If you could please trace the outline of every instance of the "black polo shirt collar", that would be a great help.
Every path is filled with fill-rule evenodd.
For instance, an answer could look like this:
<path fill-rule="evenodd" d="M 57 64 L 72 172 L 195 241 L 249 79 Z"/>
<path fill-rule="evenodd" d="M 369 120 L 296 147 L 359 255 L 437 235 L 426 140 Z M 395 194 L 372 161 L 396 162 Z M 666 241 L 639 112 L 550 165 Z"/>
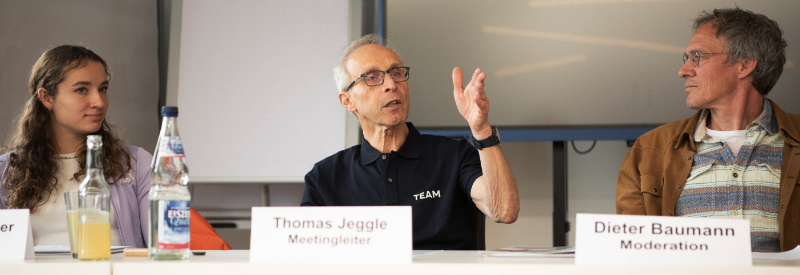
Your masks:
<path fill-rule="evenodd" d="M 409 132 L 403 144 L 398 150 L 396 154 L 408 159 L 418 159 L 421 148 L 421 135 L 411 122 L 406 122 Z M 362 135 L 361 158 L 362 165 L 366 165 L 376 161 L 383 153 L 375 149 Z"/>

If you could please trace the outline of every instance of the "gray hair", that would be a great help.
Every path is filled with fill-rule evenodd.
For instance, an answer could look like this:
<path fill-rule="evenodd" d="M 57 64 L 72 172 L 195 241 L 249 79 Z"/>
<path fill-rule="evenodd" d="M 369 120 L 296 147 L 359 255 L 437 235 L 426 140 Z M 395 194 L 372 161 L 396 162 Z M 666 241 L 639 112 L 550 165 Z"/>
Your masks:
<path fill-rule="evenodd" d="M 373 44 L 378 45 L 383 45 L 385 46 L 399 55 L 397 51 L 387 45 L 385 40 L 381 39 L 377 34 L 368 34 L 354 41 L 343 49 L 339 63 L 333 70 L 335 82 L 339 92 L 345 92 L 345 90 L 350 83 L 349 78 L 349 72 L 346 67 L 346 63 L 352 53 L 360 47 Z"/>
<path fill-rule="evenodd" d="M 695 31 L 706 23 L 711 23 L 716 32 L 716 37 L 722 37 L 727 51 L 727 63 L 732 64 L 737 62 L 740 58 L 746 60 L 756 60 L 757 64 L 753 74 L 753 87 L 762 95 L 767 95 L 776 84 L 782 72 L 786 61 L 785 54 L 786 41 L 782 37 L 782 33 L 776 21 L 770 19 L 763 15 L 740 9 L 737 7 L 732 9 L 715 9 L 712 14 L 704 10 L 695 21 L 694 26 Z"/>

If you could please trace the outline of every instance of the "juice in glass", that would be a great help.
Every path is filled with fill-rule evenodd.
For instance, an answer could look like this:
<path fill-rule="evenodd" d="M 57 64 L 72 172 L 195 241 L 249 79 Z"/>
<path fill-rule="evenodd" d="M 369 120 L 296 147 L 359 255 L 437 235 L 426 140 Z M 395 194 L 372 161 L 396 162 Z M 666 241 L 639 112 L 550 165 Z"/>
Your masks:
<path fill-rule="evenodd" d="M 78 244 L 78 259 L 83 260 L 106 260 L 110 258 L 110 232 L 109 213 L 105 211 L 85 209 L 79 211 L 80 224 L 78 222 L 78 231 L 79 235 Z"/>
<path fill-rule="evenodd" d="M 77 240 L 78 238 L 78 210 L 68 210 L 67 213 L 68 230 L 70 245 L 70 250 L 73 258 L 77 258 L 78 244 Z"/>

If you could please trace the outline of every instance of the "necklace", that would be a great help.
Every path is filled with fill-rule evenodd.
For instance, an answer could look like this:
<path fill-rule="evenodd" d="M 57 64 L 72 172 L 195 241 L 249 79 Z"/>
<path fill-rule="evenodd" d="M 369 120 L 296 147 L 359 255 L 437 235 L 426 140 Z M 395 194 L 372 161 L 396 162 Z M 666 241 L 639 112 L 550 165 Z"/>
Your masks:
<path fill-rule="evenodd" d="M 57 159 L 62 160 L 71 159 L 75 159 L 75 156 L 56 156 Z"/>

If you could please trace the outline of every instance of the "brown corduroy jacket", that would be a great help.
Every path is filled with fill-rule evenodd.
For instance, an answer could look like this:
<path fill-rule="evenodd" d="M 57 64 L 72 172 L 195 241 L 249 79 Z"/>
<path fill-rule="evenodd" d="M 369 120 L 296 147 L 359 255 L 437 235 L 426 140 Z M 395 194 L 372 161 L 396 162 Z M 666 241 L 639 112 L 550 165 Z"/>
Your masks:
<path fill-rule="evenodd" d="M 616 194 L 616 209 L 618 214 L 674 216 L 676 205 L 691 170 L 694 154 L 698 151 L 692 138 L 699 119 L 700 111 L 692 117 L 663 125 L 639 137 L 626 156 L 621 166 L 618 178 Z M 800 180 L 800 115 L 788 114 L 778 107 L 774 102 L 770 101 L 779 127 L 779 131 L 784 140 L 783 160 L 781 170 L 780 193 L 778 206 L 780 243 L 781 251 L 790 250 L 800 244 Z"/>

